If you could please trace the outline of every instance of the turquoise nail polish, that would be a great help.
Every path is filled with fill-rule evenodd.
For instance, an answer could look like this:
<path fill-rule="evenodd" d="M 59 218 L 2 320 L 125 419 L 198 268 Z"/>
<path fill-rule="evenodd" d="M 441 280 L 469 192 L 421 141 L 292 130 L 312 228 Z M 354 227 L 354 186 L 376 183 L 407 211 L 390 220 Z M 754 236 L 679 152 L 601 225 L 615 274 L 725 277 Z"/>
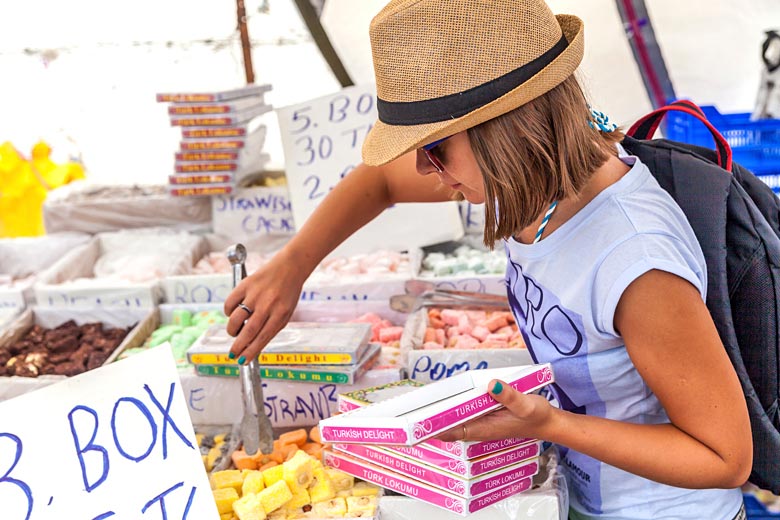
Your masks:
<path fill-rule="evenodd" d="M 235 359 L 236 355 L 232 352 L 231 351 L 228 355 L 229 359 Z"/>
<path fill-rule="evenodd" d="M 240 356 L 238 360 L 238 364 L 243 365 L 246 360 L 245 356 Z"/>
<path fill-rule="evenodd" d="M 503 390 L 503 386 L 502 383 L 497 381 L 494 386 L 492 390 L 492 393 L 496 395 L 500 394 Z"/>

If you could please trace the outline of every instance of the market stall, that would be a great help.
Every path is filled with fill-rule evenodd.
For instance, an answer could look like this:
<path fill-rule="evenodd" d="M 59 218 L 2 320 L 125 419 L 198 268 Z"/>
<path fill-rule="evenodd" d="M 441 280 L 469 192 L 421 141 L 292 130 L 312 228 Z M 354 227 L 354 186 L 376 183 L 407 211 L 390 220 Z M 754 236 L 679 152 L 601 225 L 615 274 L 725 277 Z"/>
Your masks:
<path fill-rule="evenodd" d="M 439 440 L 471 421 L 504 408 L 487 387 L 498 378 L 522 394 L 543 395 L 558 408 L 577 408 L 566 394 L 558 394 L 554 366 L 540 361 L 530 344 L 544 336 L 557 351 L 584 343 L 573 324 L 559 346 L 551 337 L 562 325 L 584 320 L 543 299 L 544 289 L 520 273 L 504 244 L 485 245 L 486 205 L 463 200 L 393 204 L 320 261 L 293 297 L 298 301 L 288 323 L 268 343 L 250 370 L 232 354 L 225 303 L 238 281 L 237 266 L 248 276 L 264 270 L 362 159 L 361 146 L 384 108 L 372 78 L 368 40 L 333 26 L 351 16 L 365 26 L 386 2 L 328 1 L 311 10 L 299 3 L 292 16 L 306 27 L 304 55 L 322 54 L 327 80 L 314 79 L 316 67 L 284 54 L 280 69 L 302 68 L 294 82 L 267 77 L 255 82 L 253 61 L 268 65 L 264 50 L 247 29 L 264 28 L 281 48 L 301 35 L 278 27 L 265 15 L 281 4 L 237 1 L 238 23 L 232 38 L 215 44 L 209 31 L 193 40 L 213 74 L 143 81 L 146 132 L 122 127 L 121 150 L 92 162 L 101 173 L 92 175 L 87 157 L 86 178 L 48 192 L 40 216 L 48 234 L 32 238 L 0 238 L 0 506 L 12 519 L 143 517 L 221 520 L 368 518 L 374 520 L 534 519 L 566 520 L 573 502 L 579 503 L 565 479 L 573 473 L 586 482 L 591 476 L 544 439 L 505 437 L 483 441 Z M 733 150 L 735 158 L 780 192 L 779 120 L 772 119 L 770 86 L 780 51 L 769 32 L 763 48 L 766 70 L 741 62 L 740 73 L 764 80 L 762 121 L 732 98 L 747 98 L 745 85 L 704 96 L 700 72 L 682 72 L 684 53 L 665 53 L 673 45 L 684 50 L 668 6 L 622 1 L 608 7 L 551 0 L 555 12 L 571 9 L 602 32 L 602 39 L 590 37 L 582 69 L 601 94 L 595 99 L 623 124 L 654 108 L 664 93 L 704 101 L 703 112 Z M 700 130 L 692 112 L 670 116 L 661 131 L 670 138 L 709 148 L 710 133 Z M 746 483 L 747 518 L 779 518 L 780 497 Z M 602 71 L 605 55 L 623 68 L 622 83 Z M 142 161 L 124 161 L 132 135 L 150 133 L 131 154 Z M 179 57 L 156 55 L 158 68 L 177 68 Z M 761 4 L 753 12 L 780 20 L 778 7 Z M 248 252 L 239 264 L 227 251 L 239 244 Z M 78 63 L 77 52 L 68 47 L 63 62 Z M 195 16 L 185 4 L 169 17 Z M 92 125 L 83 138 L 97 142 L 99 131 Z M 357 193 L 347 204 L 359 206 L 366 195 Z M 264 438 L 262 424 L 267 420 L 273 438 Z M 114 180 L 105 166 L 118 163 Z M 596 117 L 590 126 L 612 124 Z M 742 25 L 756 29 L 755 16 Z"/>

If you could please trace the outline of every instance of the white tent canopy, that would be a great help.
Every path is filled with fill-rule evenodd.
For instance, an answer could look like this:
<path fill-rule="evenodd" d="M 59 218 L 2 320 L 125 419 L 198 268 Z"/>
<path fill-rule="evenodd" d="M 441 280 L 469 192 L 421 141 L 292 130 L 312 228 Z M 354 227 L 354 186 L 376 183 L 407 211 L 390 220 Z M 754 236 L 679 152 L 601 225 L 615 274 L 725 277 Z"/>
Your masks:
<path fill-rule="evenodd" d="M 44 138 L 54 146 L 55 160 L 80 153 L 93 181 L 107 183 L 165 183 L 171 168 L 178 131 L 169 127 L 165 106 L 154 102 L 155 92 L 232 89 L 245 83 L 240 47 L 235 27 L 235 0 L 140 0 L 130 3 L 103 2 L 96 0 L 35 0 L 14 3 L 11 21 L 0 34 L 0 68 L 3 72 L 0 103 L 0 141 L 9 140 L 25 154 L 36 139 Z M 748 112 L 753 110 L 762 67 L 760 49 L 765 30 L 780 27 L 780 3 L 775 0 L 728 1 L 724 0 L 655 0 L 646 4 L 676 95 L 717 106 L 724 112 Z M 269 12 L 261 12 L 262 0 L 246 0 L 257 82 L 274 85 L 269 99 L 277 108 L 335 92 L 340 87 L 312 40 L 292 0 L 268 0 Z M 629 123 L 652 108 L 614 0 L 548 0 L 554 11 L 578 14 L 586 23 L 586 56 L 580 72 L 594 105 L 622 124 Z M 327 0 L 321 19 L 345 66 L 357 83 L 373 82 L 367 28 L 371 17 L 385 4 L 385 0 Z M 274 116 L 269 116 L 269 151 L 277 168 L 284 163 Z"/>

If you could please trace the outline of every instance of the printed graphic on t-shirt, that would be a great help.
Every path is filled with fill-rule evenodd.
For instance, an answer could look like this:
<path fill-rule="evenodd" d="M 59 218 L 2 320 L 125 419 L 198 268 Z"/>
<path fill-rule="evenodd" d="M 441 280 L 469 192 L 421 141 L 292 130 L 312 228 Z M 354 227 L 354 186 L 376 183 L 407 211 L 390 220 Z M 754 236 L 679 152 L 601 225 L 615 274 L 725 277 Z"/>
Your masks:
<path fill-rule="evenodd" d="M 557 382 L 550 388 L 561 407 L 569 412 L 604 417 L 605 405 L 594 386 L 588 367 L 588 344 L 582 317 L 577 313 L 564 307 L 556 295 L 531 277 L 524 274 L 522 267 L 509 259 L 507 270 L 508 301 L 533 360 L 538 363 L 551 362 Z M 601 514 L 600 461 L 560 446 L 560 452 L 571 490 L 575 494 L 579 503 L 595 514 Z"/>

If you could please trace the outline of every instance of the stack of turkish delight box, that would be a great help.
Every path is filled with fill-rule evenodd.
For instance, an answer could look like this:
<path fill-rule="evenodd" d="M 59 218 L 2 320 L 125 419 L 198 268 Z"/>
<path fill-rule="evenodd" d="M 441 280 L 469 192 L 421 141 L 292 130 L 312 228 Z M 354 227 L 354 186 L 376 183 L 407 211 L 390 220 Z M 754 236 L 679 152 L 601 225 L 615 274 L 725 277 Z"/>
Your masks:
<path fill-rule="evenodd" d="M 260 85 L 251 85 L 238 89 L 215 92 L 162 93 L 156 95 L 158 102 L 167 102 L 171 126 L 182 128 L 180 147 L 175 153 L 174 172 L 169 175 L 169 193 L 177 196 L 230 194 L 242 178 L 262 171 L 270 157 L 262 152 L 266 134 L 266 127 L 259 123 L 259 117 L 273 109 L 264 101 L 264 94 L 271 90 L 271 85 Z"/>
<path fill-rule="evenodd" d="M 553 381 L 550 364 L 542 364 L 466 372 L 442 381 L 426 385 L 409 380 L 341 395 L 338 400 L 341 414 L 319 422 L 323 442 L 333 443 L 332 449 L 324 452 L 325 463 L 367 481 L 463 515 L 467 515 L 504 499 L 531 488 L 533 476 L 538 472 L 541 442 L 535 439 L 513 438 L 480 442 L 444 442 L 435 438 L 442 433 L 499 408 L 499 404 L 486 392 L 488 383 L 493 379 L 500 379 L 519 391 L 535 392 Z"/>

